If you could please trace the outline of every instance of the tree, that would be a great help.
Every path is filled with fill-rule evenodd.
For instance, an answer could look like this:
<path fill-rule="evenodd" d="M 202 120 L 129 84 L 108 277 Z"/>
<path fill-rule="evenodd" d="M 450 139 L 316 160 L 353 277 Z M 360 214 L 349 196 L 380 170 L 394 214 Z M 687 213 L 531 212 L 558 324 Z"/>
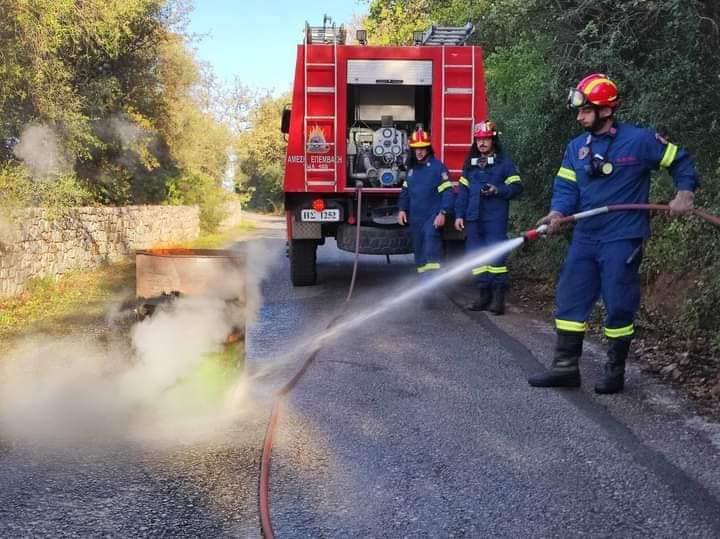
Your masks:
<path fill-rule="evenodd" d="M 278 98 L 267 96 L 260 98 L 250 112 L 246 130 L 242 132 L 238 140 L 237 152 L 241 176 L 241 188 L 251 194 L 250 206 L 264 210 L 275 211 L 282 200 L 282 189 L 286 143 L 279 129 L 283 107 L 289 100 L 289 94 Z"/>
<path fill-rule="evenodd" d="M 67 176 L 100 204 L 150 203 L 195 201 L 209 207 L 209 200 L 221 199 L 220 184 L 226 167 L 228 150 L 233 144 L 233 133 L 216 111 L 216 94 L 204 90 L 216 88 L 212 73 L 193 59 L 183 27 L 189 10 L 187 0 L 0 0 L 0 111 L 0 141 L 20 140 L 21 152 L 13 152 L 11 141 L 3 157 L 5 175 L 29 182 L 38 181 L 20 168 L 36 171 L 31 159 L 47 150 L 44 144 L 34 149 L 28 142 L 28 133 L 42 133 L 46 140 L 56 141 L 59 155 L 55 171 L 41 166 L 45 177 Z M 34 195 L 32 203 L 43 203 Z"/>

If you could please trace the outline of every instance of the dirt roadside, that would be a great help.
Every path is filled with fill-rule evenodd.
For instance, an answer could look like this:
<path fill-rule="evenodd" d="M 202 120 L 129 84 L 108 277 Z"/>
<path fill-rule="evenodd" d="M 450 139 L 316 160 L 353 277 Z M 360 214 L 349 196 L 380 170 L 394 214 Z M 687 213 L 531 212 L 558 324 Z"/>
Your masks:
<path fill-rule="evenodd" d="M 706 338 L 691 339 L 672 334 L 670 329 L 643 307 L 636 321 L 636 335 L 631 350 L 630 361 L 643 372 L 652 375 L 657 381 L 670 386 L 686 399 L 697 413 L 720 422 L 720 358 L 710 347 Z M 523 276 L 514 279 L 508 299 L 509 311 L 522 314 L 547 326 L 552 339 L 554 295 L 554 285 L 546 279 L 533 279 Z M 598 307 L 590 322 L 590 338 L 596 344 L 604 348 L 601 311 Z"/>

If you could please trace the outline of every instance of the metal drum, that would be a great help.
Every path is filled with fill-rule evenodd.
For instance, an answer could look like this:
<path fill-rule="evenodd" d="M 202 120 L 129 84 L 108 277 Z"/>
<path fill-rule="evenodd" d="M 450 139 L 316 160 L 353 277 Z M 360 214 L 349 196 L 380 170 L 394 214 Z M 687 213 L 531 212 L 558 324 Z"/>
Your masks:
<path fill-rule="evenodd" d="M 245 301 L 245 280 L 244 276 L 245 258 L 244 253 L 232 250 L 171 248 L 163 249 L 140 250 L 136 252 L 136 297 L 146 299 L 174 294 L 217 297 Z"/>

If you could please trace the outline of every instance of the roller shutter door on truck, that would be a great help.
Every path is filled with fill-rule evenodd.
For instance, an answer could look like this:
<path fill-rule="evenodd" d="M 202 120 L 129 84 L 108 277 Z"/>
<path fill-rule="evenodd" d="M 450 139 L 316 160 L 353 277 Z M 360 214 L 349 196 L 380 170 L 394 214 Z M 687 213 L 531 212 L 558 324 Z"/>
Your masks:
<path fill-rule="evenodd" d="M 432 86 L 432 61 L 420 60 L 348 60 L 348 84 L 392 84 L 422 86 Z"/>

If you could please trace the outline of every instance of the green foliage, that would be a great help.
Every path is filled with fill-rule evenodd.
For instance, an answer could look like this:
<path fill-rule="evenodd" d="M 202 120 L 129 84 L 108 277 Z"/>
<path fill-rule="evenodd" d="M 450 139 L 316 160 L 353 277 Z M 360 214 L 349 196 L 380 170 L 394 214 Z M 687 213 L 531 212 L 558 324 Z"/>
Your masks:
<path fill-rule="evenodd" d="M 201 172 L 183 174 L 169 179 L 167 185 L 168 193 L 168 202 L 172 204 L 197 205 L 200 207 L 200 220 L 201 230 L 205 233 L 214 232 L 225 217 L 226 213 L 222 205 L 225 200 L 225 193 L 217 187 L 217 182 L 210 176 Z"/>
<path fill-rule="evenodd" d="M 60 156 L 52 176 L 72 175 L 99 204 L 162 203 L 168 195 L 166 185 L 175 177 L 185 175 L 185 192 L 191 190 L 187 184 L 197 178 L 199 191 L 208 195 L 210 188 L 206 176 L 214 178 L 217 192 L 207 196 L 218 198 L 227 159 L 227 150 L 233 143 L 233 133 L 206 109 L 210 106 L 198 97 L 197 88 L 206 83 L 207 74 L 201 70 L 188 47 L 188 39 L 180 33 L 186 12 L 185 0 L 0 0 L 0 141 L 15 138 L 26 142 L 28 125 L 51 132 L 56 139 Z M 0 158 L 6 164 L 22 158 L 37 177 L 32 159 L 45 151 L 45 144 L 29 144 L 24 153 L 5 152 Z"/>
<path fill-rule="evenodd" d="M 276 212 L 282 203 L 283 189 L 284 160 L 286 143 L 279 129 L 283 107 L 290 100 L 289 95 L 276 98 L 265 96 L 260 99 L 249 115 L 247 129 L 239 135 L 237 150 L 241 178 L 239 188 L 250 195 L 249 206 L 264 211 Z"/>
<path fill-rule="evenodd" d="M 430 20 L 429 16 L 435 4 L 432 0 L 373 0 L 369 6 L 369 14 L 365 25 L 367 30 L 370 43 L 380 45 L 408 45 L 412 43 L 412 35 L 414 30 L 426 30 L 429 25 Z"/>
<path fill-rule="evenodd" d="M 11 217 L 13 210 L 30 206 L 42 206 L 49 210 L 51 215 L 61 215 L 65 209 L 73 207 L 86 205 L 92 203 L 92 195 L 83 184 L 79 182 L 74 176 L 66 175 L 44 180 L 33 180 L 26 169 L 22 166 L 5 164 L 0 166 L 0 216 Z"/>
<path fill-rule="evenodd" d="M 720 54 L 720 6 L 717 2 L 674 0 L 554 0 L 479 0 L 472 2 L 428 0 L 371 0 L 367 25 L 371 41 L 381 43 L 407 43 L 412 29 L 426 29 L 430 24 L 461 25 L 470 20 L 477 26 L 472 41 L 485 49 L 490 116 L 498 123 L 506 149 L 518 164 L 526 188 L 523 197 L 513 205 L 513 224 L 517 230 L 526 229 L 548 209 L 553 179 L 561 160 L 564 145 L 579 129 L 572 113 L 564 109 L 565 92 L 582 77 L 593 72 L 606 72 L 620 87 L 623 103 L 619 113 L 621 120 L 668 129 L 672 141 L 688 148 L 695 158 L 703 182 L 697 203 L 712 213 L 720 214 L 720 145 L 715 144 L 720 128 Z M 719 330 L 720 316 L 716 313 L 720 290 L 716 255 L 720 242 L 720 230 L 693 220 L 672 220 L 661 217 L 653 220 L 654 237 L 647 243 L 643 273 L 648 284 L 673 276 L 686 287 L 676 310 L 664 313 L 679 331 Z M 532 247 L 517 254 L 517 264 L 556 275 L 563 249 Z M 675 190 L 666 174 L 659 174 L 652 188 L 652 200 L 669 201 Z M 562 247 L 565 243 L 554 240 L 554 244 Z"/>

